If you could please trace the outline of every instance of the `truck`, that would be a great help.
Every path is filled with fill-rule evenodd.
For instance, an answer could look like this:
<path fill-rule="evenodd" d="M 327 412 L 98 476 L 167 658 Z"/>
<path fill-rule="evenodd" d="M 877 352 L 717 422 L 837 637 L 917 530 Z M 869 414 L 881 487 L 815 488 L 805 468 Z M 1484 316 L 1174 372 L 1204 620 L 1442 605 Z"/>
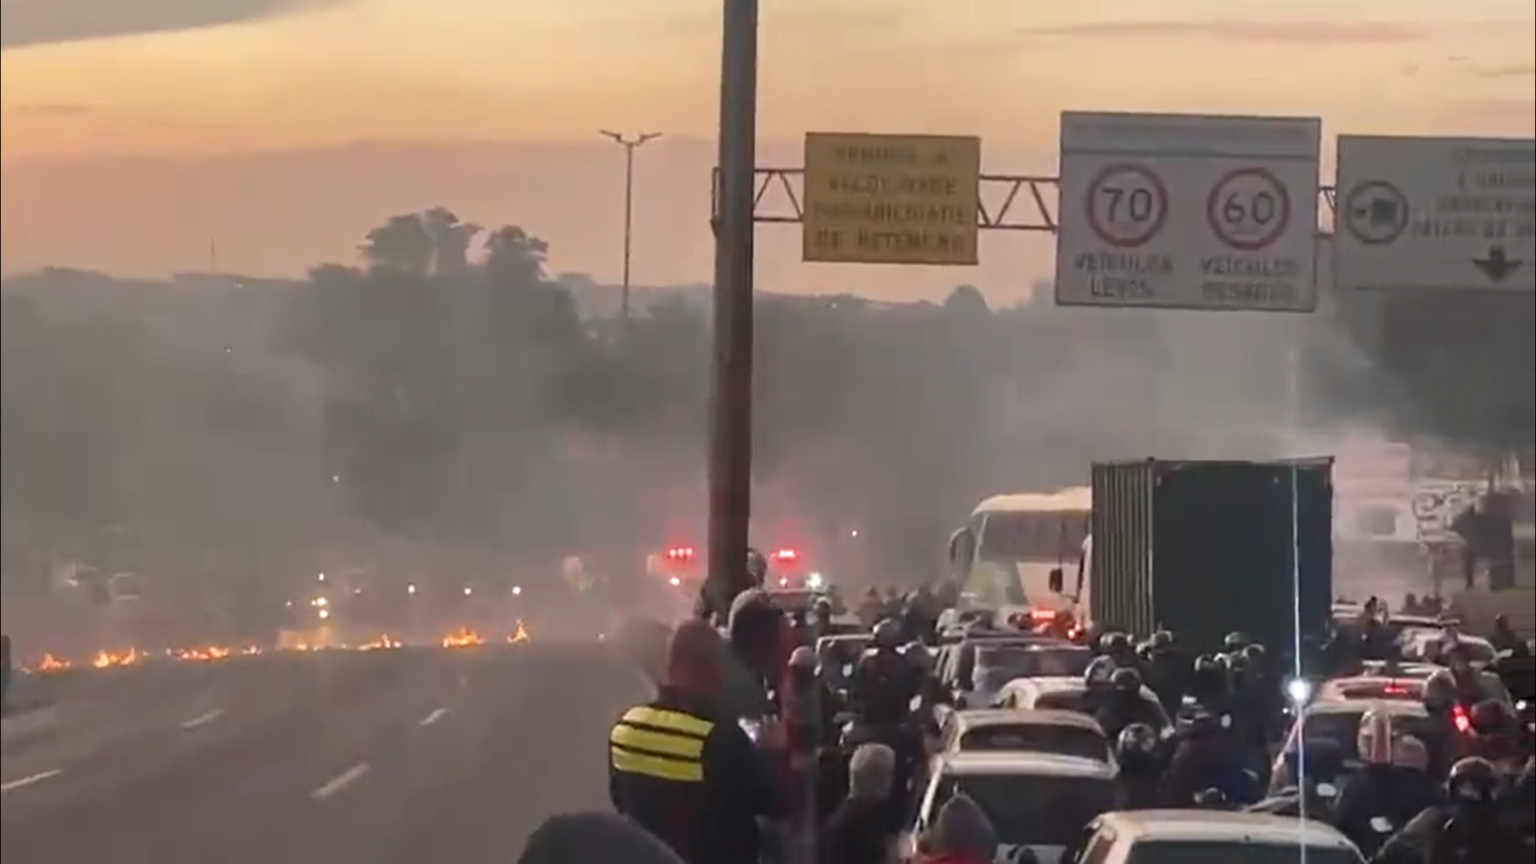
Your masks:
<path fill-rule="evenodd" d="M 1332 602 L 1332 458 L 1272 461 L 1168 461 L 1151 459 L 1093 464 L 1090 528 L 1076 572 L 1076 595 L 1090 622 L 1100 632 L 1111 629 L 1144 636 L 1161 627 L 1174 631 L 1186 652 L 1217 652 L 1227 632 L 1240 631 L 1269 648 L 1273 655 L 1304 661 L 1327 636 Z"/>

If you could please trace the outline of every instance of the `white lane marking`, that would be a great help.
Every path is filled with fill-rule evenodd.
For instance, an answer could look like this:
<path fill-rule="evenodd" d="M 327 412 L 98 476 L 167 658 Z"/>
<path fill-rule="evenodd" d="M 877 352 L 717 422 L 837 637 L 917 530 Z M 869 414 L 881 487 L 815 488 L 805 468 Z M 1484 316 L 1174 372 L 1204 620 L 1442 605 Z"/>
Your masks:
<path fill-rule="evenodd" d="M 0 793 L 8 793 L 14 790 L 48 780 L 61 774 L 61 769 L 53 769 L 0 784 Z"/>
<path fill-rule="evenodd" d="M 180 728 L 184 730 L 191 730 L 215 721 L 222 717 L 225 712 L 221 709 L 214 709 L 180 724 Z"/>
<path fill-rule="evenodd" d="M 316 801 L 327 799 L 362 777 L 371 769 L 367 763 L 359 763 L 311 792 L 311 797 Z"/>
<path fill-rule="evenodd" d="M 419 721 L 420 727 L 427 727 L 432 725 L 448 714 L 448 709 L 439 707 L 432 711 Z"/>

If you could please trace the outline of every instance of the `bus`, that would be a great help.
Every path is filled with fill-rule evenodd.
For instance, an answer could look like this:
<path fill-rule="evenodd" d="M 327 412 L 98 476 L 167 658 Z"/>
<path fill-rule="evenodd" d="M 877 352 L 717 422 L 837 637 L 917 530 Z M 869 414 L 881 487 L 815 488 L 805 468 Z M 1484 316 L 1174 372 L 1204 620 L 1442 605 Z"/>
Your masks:
<path fill-rule="evenodd" d="M 1025 611 L 1042 616 L 1085 608 L 1087 580 L 1075 578 L 1082 567 L 1091 518 L 1091 490 L 1086 487 L 1074 487 L 1051 493 L 1004 494 L 986 498 L 974 508 L 967 523 L 951 536 L 948 555 L 951 574 L 966 596 L 1005 615 Z"/>

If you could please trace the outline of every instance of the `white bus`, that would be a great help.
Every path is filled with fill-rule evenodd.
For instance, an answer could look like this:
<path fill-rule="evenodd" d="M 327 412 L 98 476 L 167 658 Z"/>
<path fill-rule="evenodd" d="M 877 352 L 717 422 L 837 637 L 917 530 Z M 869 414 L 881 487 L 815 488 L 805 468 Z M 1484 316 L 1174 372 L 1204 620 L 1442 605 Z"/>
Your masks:
<path fill-rule="evenodd" d="M 965 592 L 981 604 L 1007 614 L 1027 610 L 1042 614 L 1086 608 L 1088 579 L 1079 580 L 1091 516 L 1091 490 L 1086 487 L 1074 487 L 1047 494 L 1014 494 L 993 496 L 976 505 L 966 525 L 952 535 L 949 548 L 950 571 Z M 1053 590 L 1052 570 L 1064 573 L 1059 590 Z"/>

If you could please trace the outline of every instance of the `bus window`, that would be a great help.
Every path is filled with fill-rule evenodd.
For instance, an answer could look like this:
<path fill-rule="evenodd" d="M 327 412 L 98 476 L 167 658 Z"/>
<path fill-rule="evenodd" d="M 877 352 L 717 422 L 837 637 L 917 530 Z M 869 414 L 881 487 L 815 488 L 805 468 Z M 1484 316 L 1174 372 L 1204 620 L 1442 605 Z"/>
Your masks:
<path fill-rule="evenodd" d="M 1053 512 L 999 512 L 986 515 L 976 556 L 982 560 L 1005 563 L 1028 561 L 1060 562 L 1074 560 L 1086 535 L 1087 522 L 1086 514 L 1057 511 Z"/>

